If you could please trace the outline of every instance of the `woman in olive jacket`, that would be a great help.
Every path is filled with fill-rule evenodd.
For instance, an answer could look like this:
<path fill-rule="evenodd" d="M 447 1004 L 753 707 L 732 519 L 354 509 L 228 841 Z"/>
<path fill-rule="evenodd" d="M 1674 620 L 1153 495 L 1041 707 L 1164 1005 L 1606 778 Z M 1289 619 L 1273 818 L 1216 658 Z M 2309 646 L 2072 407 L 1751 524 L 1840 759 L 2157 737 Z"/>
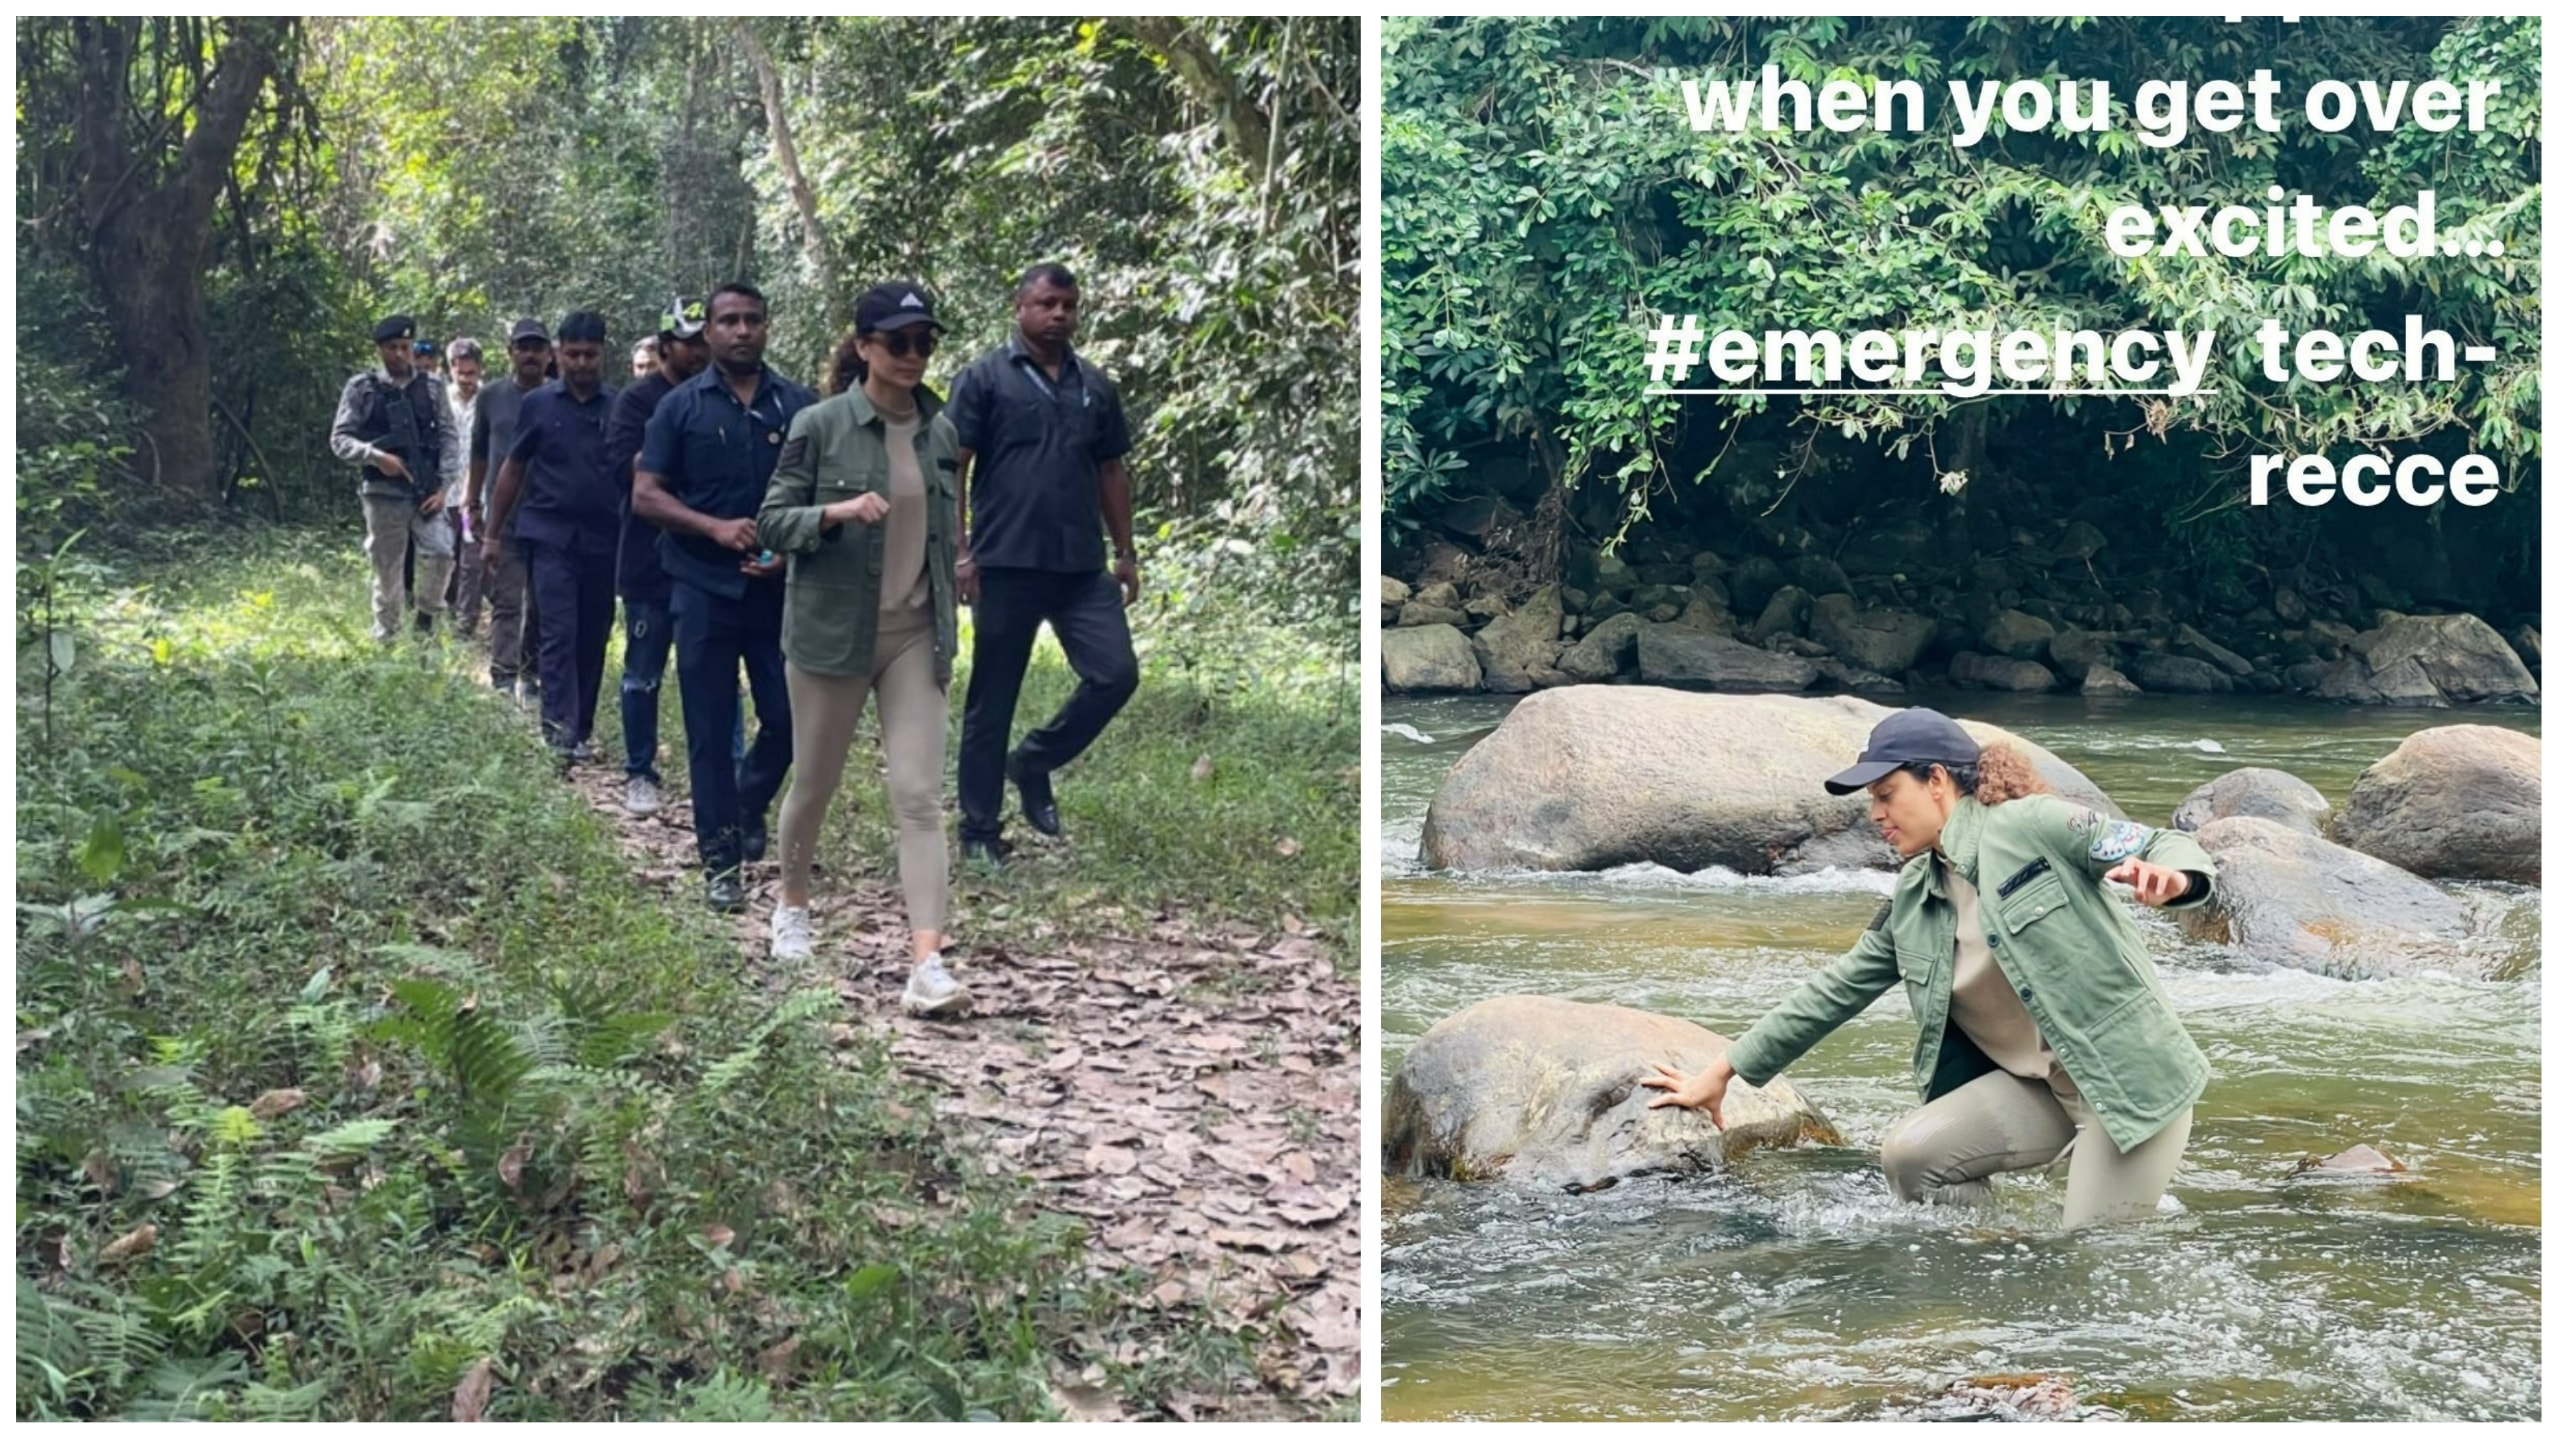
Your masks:
<path fill-rule="evenodd" d="M 1880 1164 L 1900 1198 L 1941 1204 L 1988 1201 L 1992 1174 L 2045 1166 L 2076 1142 L 2065 1192 L 2065 1226 L 2154 1212 L 2186 1144 L 2192 1108 L 2204 1089 L 2208 1063 L 2177 1018 L 2128 913 L 2102 883 L 2125 882 L 2145 905 L 2190 907 L 2207 898 L 2215 872 L 2210 856 L 2187 835 L 2108 818 L 2048 794 L 2028 761 L 2008 746 L 1981 747 L 1943 714 L 1911 707 L 1877 725 L 1858 764 L 1825 784 L 1837 796 L 1864 789 L 1885 839 L 1905 859 L 1893 895 L 1855 945 L 1733 1041 L 1726 1056 L 1691 1077 L 1661 1065 L 1642 1084 L 1665 1093 L 1652 1106 L 1704 1107 L 1716 1123 L 1731 1078 L 1761 1086 L 1900 981 L 1920 1031 L 1912 1066 L 1924 1104 L 1887 1132 Z"/>
<path fill-rule="evenodd" d="M 783 892 L 770 929 L 776 959 L 807 959 L 813 950 L 809 902 L 814 848 L 867 698 L 876 696 L 914 965 L 901 1002 L 911 1014 L 942 1015 L 966 1008 L 970 997 L 940 957 L 950 889 L 941 797 L 956 627 L 957 436 L 922 377 L 940 330 L 922 286 L 897 281 L 868 291 L 856 306 L 855 329 L 837 347 L 829 398 L 796 414 L 755 524 L 762 544 L 790 558 L 782 636 L 794 731 L 793 777 L 779 816 Z"/>

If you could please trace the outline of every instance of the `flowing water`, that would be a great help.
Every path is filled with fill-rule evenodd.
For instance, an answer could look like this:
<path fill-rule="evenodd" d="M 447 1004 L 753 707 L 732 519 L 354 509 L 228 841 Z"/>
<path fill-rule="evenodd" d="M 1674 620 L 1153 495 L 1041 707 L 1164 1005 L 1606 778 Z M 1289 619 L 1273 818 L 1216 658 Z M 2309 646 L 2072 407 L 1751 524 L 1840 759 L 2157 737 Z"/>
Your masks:
<path fill-rule="evenodd" d="M 2255 966 L 2146 912 L 2141 919 L 2174 1004 L 2215 1066 L 2181 1170 L 2157 1220 L 2060 1235 L 2058 1176 L 2008 1177 L 1991 1213 L 1896 1205 L 1872 1162 L 1877 1139 L 1909 1106 L 1911 1024 L 1898 987 L 1788 1072 L 1843 1130 L 1847 1147 L 1754 1153 L 1722 1177 L 1640 1178 L 1581 1197 L 1494 1184 L 1388 1180 L 1382 1257 L 1385 1409 L 1389 1419 L 1820 1418 L 1902 1415 L 1962 1378 L 2035 1373 L 2065 1376 L 2088 1411 L 2149 1418 L 2531 1418 L 2540 1416 L 2540 966 L 2500 981 L 2437 974 L 2359 983 Z M 1683 1015 L 1730 1036 L 1851 942 L 1889 886 L 1884 872 L 1768 880 L 1633 867 L 1595 875 L 1425 873 L 1415 858 L 1425 808 L 1448 766 L 1500 721 L 1510 701 L 1468 697 L 1387 702 L 1386 719 L 1432 738 L 1384 737 L 1384 1074 L 1431 1023 L 1489 995 L 1528 991 Z M 2371 711 L 2266 701 L 1965 696 L 1929 702 L 2015 730 L 2071 760 L 2137 819 L 2160 825 L 2193 786 L 2244 764 L 2288 769 L 2341 803 L 2356 774 L 2414 730 L 2460 718 L 2539 732 L 2534 714 Z M 2287 1179 L 2295 1161 L 2374 1144 L 2410 1167 L 2398 1183 Z M 2538 955 L 2539 893 L 2467 885 L 2460 890 Z"/>

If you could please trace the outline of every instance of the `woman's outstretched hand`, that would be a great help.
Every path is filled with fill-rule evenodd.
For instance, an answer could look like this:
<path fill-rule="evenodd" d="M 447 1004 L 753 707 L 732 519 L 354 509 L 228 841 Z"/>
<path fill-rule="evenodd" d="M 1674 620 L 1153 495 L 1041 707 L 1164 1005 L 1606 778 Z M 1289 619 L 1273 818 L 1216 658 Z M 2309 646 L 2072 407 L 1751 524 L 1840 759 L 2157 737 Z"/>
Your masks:
<path fill-rule="evenodd" d="M 2105 879 L 2124 883 L 2133 889 L 2135 899 L 2147 905 L 2162 906 L 2179 899 L 2188 891 L 2190 883 L 2184 871 L 2139 860 L 2127 860 L 2106 873 Z"/>
<path fill-rule="evenodd" d="M 1648 1110 L 1669 1106 L 1691 1109 L 1704 1108 L 1719 1130 L 1723 1129 L 1721 1105 L 1734 1072 L 1724 1059 L 1718 1057 L 1694 1076 L 1686 1076 L 1666 1064 L 1657 1062 L 1654 1067 L 1657 1074 L 1640 1078 L 1640 1085 L 1665 1093 L 1648 1102 Z"/>

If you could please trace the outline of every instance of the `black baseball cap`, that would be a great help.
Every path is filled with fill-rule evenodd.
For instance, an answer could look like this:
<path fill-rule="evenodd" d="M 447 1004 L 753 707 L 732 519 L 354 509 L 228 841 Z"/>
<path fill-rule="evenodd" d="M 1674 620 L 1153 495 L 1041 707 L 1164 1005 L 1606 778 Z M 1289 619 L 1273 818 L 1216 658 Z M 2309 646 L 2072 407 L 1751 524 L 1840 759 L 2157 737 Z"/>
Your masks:
<path fill-rule="evenodd" d="M 1889 715 L 1873 729 L 1855 765 L 1824 782 L 1826 791 L 1836 796 L 1847 796 L 1910 764 L 1966 765 L 1978 761 L 1982 748 L 1961 726 L 1941 713 L 1924 707 L 1910 707 Z"/>
<path fill-rule="evenodd" d="M 930 297 L 921 285 L 905 281 L 894 281 L 874 287 L 860 298 L 856 307 L 855 326 L 859 332 L 885 331 L 928 324 L 937 330 L 944 329 L 934 317 Z"/>
<path fill-rule="evenodd" d="M 415 326 L 411 317 L 404 314 L 386 316 L 378 321 L 372 332 L 373 339 L 377 344 L 398 341 L 412 340 L 415 335 Z"/>
<path fill-rule="evenodd" d="M 526 341 L 537 341 L 546 345 L 550 343 L 550 335 L 541 320 L 531 317 L 517 319 L 510 328 L 508 339 L 510 347 Z"/>
<path fill-rule="evenodd" d="M 692 340 L 703 333 L 707 319 L 707 304 L 700 298 L 678 297 L 671 299 L 661 317 L 660 334 L 672 336 L 680 340 Z"/>

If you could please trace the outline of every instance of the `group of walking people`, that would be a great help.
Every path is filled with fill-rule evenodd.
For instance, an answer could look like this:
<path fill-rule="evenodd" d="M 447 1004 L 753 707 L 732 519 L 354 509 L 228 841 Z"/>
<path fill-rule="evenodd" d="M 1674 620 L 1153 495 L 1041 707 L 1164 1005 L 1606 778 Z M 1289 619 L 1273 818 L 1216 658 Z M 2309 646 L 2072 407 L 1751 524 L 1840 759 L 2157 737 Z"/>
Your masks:
<path fill-rule="evenodd" d="M 1064 266 L 1040 264 L 1015 286 L 1013 333 L 962 371 L 946 404 L 923 380 L 945 329 L 922 285 L 896 281 L 867 290 L 831 357 L 822 395 L 767 366 L 767 298 L 745 281 L 670 303 L 622 389 L 605 383 L 607 320 L 592 310 L 512 324 L 505 376 L 484 383 L 476 341 L 446 346 L 447 382 L 408 316 L 388 316 L 373 331 L 381 364 L 347 382 L 332 431 L 332 451 L 360 469 L 375 638 L 397 641 L 407 611 L 426 635 L 451 606 L 455 630 L 474 634 L 483 597 L 490 608 L 491 685 L 538 711 L 544 738 L 563 770 L 599 759 L 592 736 L 617 596 L 625 630 L 620 694 L 627 810 L 642 817 L 661 809 L 657 698 L 672 649 L 684 725 L 687 783 L 707 902 L 726 913 L 745 908 L 744 866 L 764 859 L 777 797 L 781 879 L 769 937 L 777 960 L 812 956 L 811 887 L 817 837 L 867 701 L 879 716 L 914 963 L 902 1004 L 923 1016 L 965 1010 L 970 995 L 941 957 L 950 901 L 942 786 L 959 606 L 972 607 L 974 639 L 957 777 L 963 858 L 1002 866 L 1004 783 L 1012 780 L 1025 822 L 1049 836 L 1063 831 L 1050 777 L 1087 748 L 1135 691 L 1138 670 L 1125 610 L 1139 597 L 1122 407 L 1112 381 L 1074 350 L 1080 294 Z M 1040 625 L 1049 624 L 1080 684 L 1054 718 L 1011 747 L 1012 718 Z M 756 721 L 748 739 L 740 675 Z"/>

